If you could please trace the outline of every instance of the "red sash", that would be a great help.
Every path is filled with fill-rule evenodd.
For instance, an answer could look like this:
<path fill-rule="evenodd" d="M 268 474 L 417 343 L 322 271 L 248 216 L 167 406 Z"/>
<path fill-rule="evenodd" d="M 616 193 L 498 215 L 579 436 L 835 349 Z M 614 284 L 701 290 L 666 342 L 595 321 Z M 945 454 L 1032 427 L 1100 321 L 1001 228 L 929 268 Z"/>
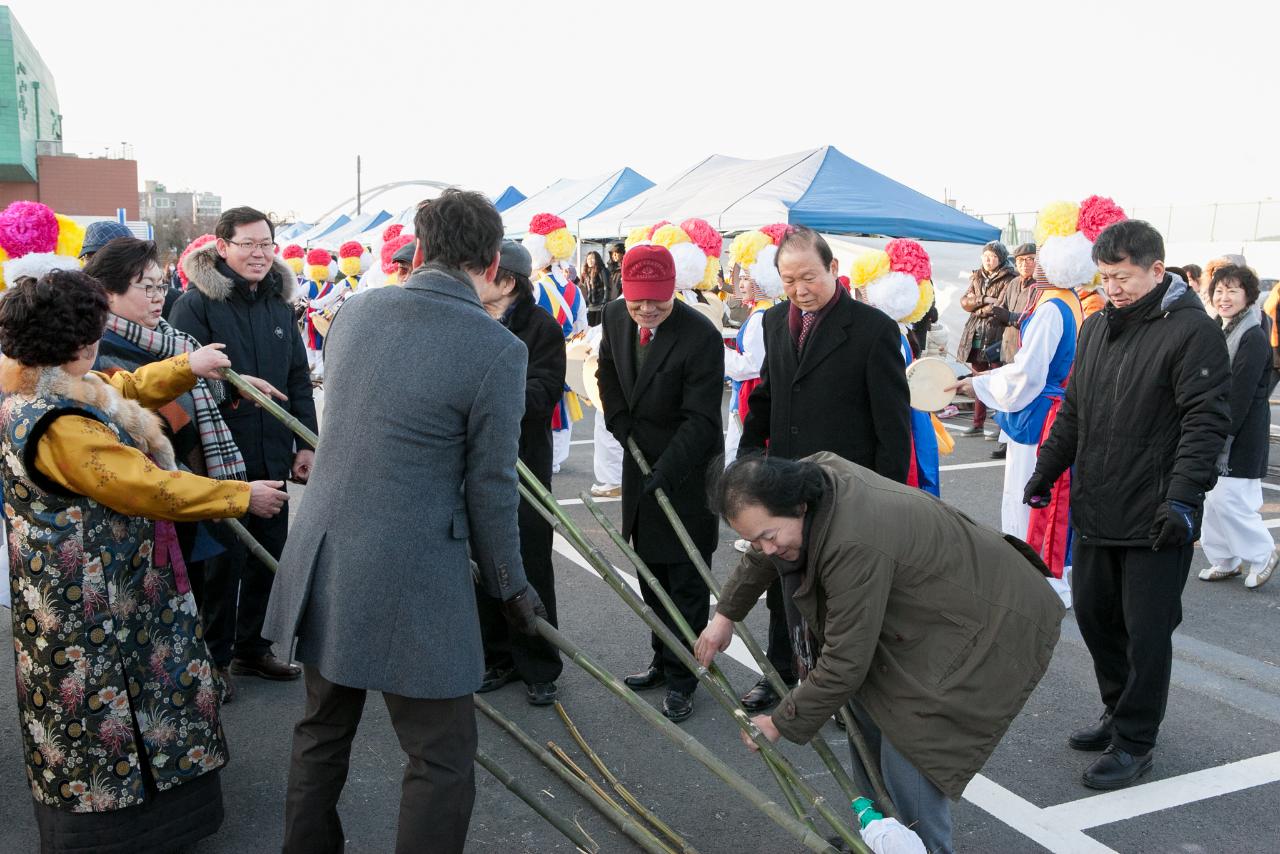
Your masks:
<path fill-rule="evenodd" d="M 1062 579 L 1070 539 L 1069 516 L 1069 499 L 1071 472 L 1068 468 L 1057 480 L 1051 490 L 1050 504 L 1043 508 L 1031 508 L 1026 542 L 1040 554 L 1055 578 Z M 1061 404 L 1061 398 L 1055 398 L 1050 407 L 1039 440 L 1039 446 L 1047 439 Z"/>

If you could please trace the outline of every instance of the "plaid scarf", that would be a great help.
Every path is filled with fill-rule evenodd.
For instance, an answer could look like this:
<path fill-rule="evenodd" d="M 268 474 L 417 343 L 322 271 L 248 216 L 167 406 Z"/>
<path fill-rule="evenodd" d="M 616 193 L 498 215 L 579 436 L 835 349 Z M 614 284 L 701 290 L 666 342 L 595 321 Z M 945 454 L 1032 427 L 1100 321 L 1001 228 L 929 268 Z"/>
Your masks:
<path fill-rule="evenodd" d="M 205 461 L 207 477 L 220 480 L 244 480 L 246 476 L 244 460 L 218 409 L 218 401 L 205 379 L 199 377 L 190 393 L 193 400 L 196 426 Z M 173 327 L 162 318 L 155 329 L 151 330 L 111 313 L 105 328 L 159 360 L 185 353 L 190 353 L 202 346 L 193 337 Z"/>

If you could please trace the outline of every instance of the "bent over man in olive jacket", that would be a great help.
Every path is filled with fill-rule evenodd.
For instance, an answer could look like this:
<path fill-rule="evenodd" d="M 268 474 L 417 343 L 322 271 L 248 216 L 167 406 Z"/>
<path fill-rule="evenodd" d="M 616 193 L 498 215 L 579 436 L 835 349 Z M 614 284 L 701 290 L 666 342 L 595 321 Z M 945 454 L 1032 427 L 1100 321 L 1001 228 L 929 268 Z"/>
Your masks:
<path fill-rule="evenodd" d="M 1048 667 L 1065 609 L 1044 580 L 1047 570 L 1029 546 L 976 523 L 959 510 L 918 489 L 902 485 L 834 455 L 821 452 L 798 462 L 760 456 L 743 458 L 728 468 L 713 491 L 724 519 L 753 545 L 727 580 L 713 620 L 697 642 L 696 655 L 705 665 L 729 645 L 733 622 L 743 619 L 770 583 L 781 576 L 791 635 L 801 670 L 800 681 L 772 714 L 752 718 L 767 738 L 807 743 L 845 702 L 853 699 L 880 732 L 880 759 L 885 783 L 904 823 L 914 828 L 930 852 L 951 851 L 950 799 L 957 799 L 986 761 Z"/>

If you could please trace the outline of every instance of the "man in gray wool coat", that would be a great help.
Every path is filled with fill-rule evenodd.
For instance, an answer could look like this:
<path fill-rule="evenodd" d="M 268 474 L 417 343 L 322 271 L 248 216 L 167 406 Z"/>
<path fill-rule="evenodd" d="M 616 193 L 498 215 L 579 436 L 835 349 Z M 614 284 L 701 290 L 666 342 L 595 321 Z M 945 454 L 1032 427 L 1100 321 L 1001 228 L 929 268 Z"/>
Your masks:
<path fill-rule="evenodd" d="M 341 852 L 345 839 L 336 807 L 347 775 L 350 751 L 368 690 L 381 691 L 398 738 L 409 759 L 403 783 L 396 852 L 462 852 L 474 800 L 474 760 L 477 738 L 472 693 L 480 686 L 484 664 L 468 545 L 487 593 L 500 600 L 513 629 L 532 635 L 543 606 L 523 575 L 517 523 L 516 458 L 525 393 L 526 349 L 522 342 L 487 315 L 480 301 L 496 277 L 503 225 L 493 205 L 480 194 L 450 190 L 418 208 L 414 227 L 424 262 L 403 286 L 372 290 L 342 307 L 326 339 L 326 433 L 284 553 L 268 609 L 265 634 L 284 645 L 298 637 L 296 657 L 305 665 L 306 711 L 295 729 L 286 803 L 284 852 Z"/>

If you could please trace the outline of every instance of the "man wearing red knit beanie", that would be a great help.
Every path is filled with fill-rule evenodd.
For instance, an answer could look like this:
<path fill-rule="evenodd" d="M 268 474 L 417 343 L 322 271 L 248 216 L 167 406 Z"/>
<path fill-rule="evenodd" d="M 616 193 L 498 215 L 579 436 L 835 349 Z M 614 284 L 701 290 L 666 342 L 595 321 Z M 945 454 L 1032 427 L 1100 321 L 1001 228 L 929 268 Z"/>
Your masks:
<path fill-rule="evenodd" d="M 675 263 L 668 249 L 658 245 L 639 245 L 626 252 L 621 265 L 623 299 L 605 305 L 597 376 L 607 429 L 624 445 L 633 438 L 651 465 L 653 475 L 646 479 L 630 454 L 624 454 L 622 487 L 623 531 L 697 635 L 708 623 L 709 592 L 657 502 L 656 491 L 665 492 L 707 564 L 718 541 L 718 520 L 708 508 L 705 493 L 706 468 L 722 447 L 721 405 L 724 388 L 724 346 L 718 330 L 700 313 L 675 299 Z M 648 668 L 624 679 L 635 690 L 668 687 L 662 711 L 671 721 L 683 721 L 692 714 L 696 679 L 655 636 L 651 636 L 652 656 Z M 642 583 L 642 597 L 678 636 L 678 630 L 646 583 Z"/>

